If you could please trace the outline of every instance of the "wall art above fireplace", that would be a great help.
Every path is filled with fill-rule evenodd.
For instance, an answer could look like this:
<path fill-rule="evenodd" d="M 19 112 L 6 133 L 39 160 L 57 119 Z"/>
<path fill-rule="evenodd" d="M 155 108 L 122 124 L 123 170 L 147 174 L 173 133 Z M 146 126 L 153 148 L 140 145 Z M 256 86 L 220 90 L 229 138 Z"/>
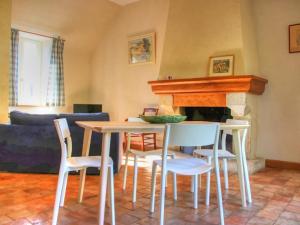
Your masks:
<path fill-rule="evenodd" d="M 209 62 L 209 70 L 208 72 L 209 76 L 219 76 L 230 75 L 234 75 L 234 56 L 232 55 L 229 55 L 225 56 L 218 56 L 210 57 Z"/>

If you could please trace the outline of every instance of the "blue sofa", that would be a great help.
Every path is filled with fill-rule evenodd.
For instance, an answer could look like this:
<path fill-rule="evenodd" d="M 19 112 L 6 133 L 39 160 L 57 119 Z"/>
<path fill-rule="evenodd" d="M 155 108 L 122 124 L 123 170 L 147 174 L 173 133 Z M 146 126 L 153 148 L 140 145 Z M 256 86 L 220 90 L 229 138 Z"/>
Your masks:
<path fill-rule="evenodd" d="M 11 125 L 0 124 L 0 171 L 27 173 L 58 173 L 60 162 L 61 152 L 59 140 L 54 125 L 53 120 L 59 118 L 66 118 L 68 122 L 72 137 L 73 145 L 72 156 L 81 156 L 84 130 L 76 125 L 75 121 L 109 121 L 109 117 L 108 113 L 91 113 L 69 114 L 51 114 L 35 115 L 14 111 L 10 113 Z M 114 170 L 116 173 L 118 169 L 119 149 L 119 136 L 116 132 L 111 138 L 110 155 L 114 162 Z M 90 155 L 99 155 L 101 148 L 102 135 L 97 133 L 93 133 L 90 148 Z M 92 168 L 88 168 L 88 174 L 97 174 L 99 173 L 98 169 Z"/>

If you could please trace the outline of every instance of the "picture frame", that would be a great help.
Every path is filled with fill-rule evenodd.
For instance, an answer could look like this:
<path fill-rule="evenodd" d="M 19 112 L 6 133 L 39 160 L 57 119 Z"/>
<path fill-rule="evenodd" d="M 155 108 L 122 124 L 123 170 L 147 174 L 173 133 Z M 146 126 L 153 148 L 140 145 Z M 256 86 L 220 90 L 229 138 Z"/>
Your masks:
<path fill-rule="evenodd" d="M 148 33 L 139 35 L 129 36 L 128 39 L 128 61 L 129 65 L 153 64 L 155 63 L 156 57 L 156 36 L 155 32 L 150 32 L 152 33 Z"/>
<path fill-rule="evenodd" d="M 225 55 L 223 56 L 213 56 L 209 58 L 209 64 L 208 75 L 211 76 L 229 76 L 234 74 L 234 55 Z"/>
<path fill-rule="evenodd" d="M 291 24 L 293 25 L 289 25 L 289 53 L 295 53 L 300 52 L 300 24 Z"/>

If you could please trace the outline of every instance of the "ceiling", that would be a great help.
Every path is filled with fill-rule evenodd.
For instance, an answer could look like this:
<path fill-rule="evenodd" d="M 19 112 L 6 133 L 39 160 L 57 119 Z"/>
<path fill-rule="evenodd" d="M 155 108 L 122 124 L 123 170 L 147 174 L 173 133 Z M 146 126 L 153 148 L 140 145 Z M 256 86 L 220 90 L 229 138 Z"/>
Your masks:
<path fill-rule="evenodd" d="M 89 0 L 87 5 L 87 0 L 12 0 L 12 26 L 24 30 L 56 36 L 59 35 L 63 37 L 66 41 L 66 46 L 75 50 L 79 50 L 90 54 L 93 53 L 101 38 L 105 33 L 114 17 L 119 13 L 123 6 L 136 2 L 141 0 Z"/>
<path fill-rule="evenodd" d="M 89 0 L 87 5 L 87 0 L 21 0 L 12 0 L 12 26 L 21 29 L 41 33 L 49 34 L 53 36 L 60 35 L 66 40 L 66 47 L 69 47 L 73 49 L 78 49 L 82 52 L 92 53 L 98 44 L 106 30 L 108 25 L 121 8 L 120 6 L 107 0 Z"/>
<path fill-rule="evenodd" d="M 122 6 L 123 6 L 136 2 L 141 0 L 110 0 L 110 1 Z"/>

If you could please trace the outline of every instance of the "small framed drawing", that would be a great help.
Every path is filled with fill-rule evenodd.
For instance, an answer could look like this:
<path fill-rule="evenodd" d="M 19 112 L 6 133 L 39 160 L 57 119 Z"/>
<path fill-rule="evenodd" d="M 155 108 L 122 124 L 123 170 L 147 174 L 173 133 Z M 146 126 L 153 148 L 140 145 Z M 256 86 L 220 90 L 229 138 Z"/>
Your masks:
<path fill-rule="evenodd" d="M 155 32 L 150 33 L 141 35 L 131 36 L 128 39 L 128 61 L 130 65 L 144 64 L 155 63 L 156 46 L 155 45 Z"/>
<path fill-rule="evenodd" d="M 234 57 L 233 55 L 230 55 L 226 56 L 220 56 L 210 57 L 209 62 L 209 76 L 220 76 L 233 75 L 234 71 Z"/>
<path fill-rule="evenodd" d="M 300 24 L 292 24 L 294 25 L 289 25 L 289 52 L 292 53 L 300 52 Z"/>

